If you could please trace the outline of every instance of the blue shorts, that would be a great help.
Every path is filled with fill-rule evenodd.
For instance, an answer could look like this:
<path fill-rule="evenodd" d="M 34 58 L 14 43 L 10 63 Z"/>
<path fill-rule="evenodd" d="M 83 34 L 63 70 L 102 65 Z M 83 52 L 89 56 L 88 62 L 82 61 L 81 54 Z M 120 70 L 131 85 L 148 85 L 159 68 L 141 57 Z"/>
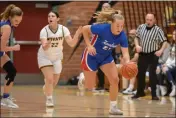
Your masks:
<path fill-rule="evenodd" d="M 105 55 L 107 56 L 98 54 L 94 55 L 96 56 L 89 55 L 87 49 L 85 49 L 82 56 L 81 63 L 81 68 L 86 71 L 96 71 L 99 67 L 108 63 L 110 63 L 114 62 L 114 60 L 111 54 Z"/>
<path fill-rule="evenodd" d="M 5 52 L 0 51 L 0 57 L 2 57 L 5 53 Z"/>

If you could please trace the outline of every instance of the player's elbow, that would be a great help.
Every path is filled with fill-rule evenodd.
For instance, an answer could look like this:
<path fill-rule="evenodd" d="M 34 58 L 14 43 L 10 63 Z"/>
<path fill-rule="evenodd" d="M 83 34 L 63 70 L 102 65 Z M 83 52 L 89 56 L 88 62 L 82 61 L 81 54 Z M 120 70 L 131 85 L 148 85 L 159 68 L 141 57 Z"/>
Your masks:
<path fill-rule="evenodd" d="M 84 25 L 82 29 L 83 33 L 88 33 L 89 29 L 90 29 L 90 25 L 85 25 L 85 27 Z"/>
<path fill-rule="evenodd" d="M 75 45 L 73 44 L 69 44 L 69 46 L 73 48 Z"/>
<path fill-rule="evenodd" d="M 68 42 L 68 45 L 73 48 L 75 45 L 73 42 Z"/>

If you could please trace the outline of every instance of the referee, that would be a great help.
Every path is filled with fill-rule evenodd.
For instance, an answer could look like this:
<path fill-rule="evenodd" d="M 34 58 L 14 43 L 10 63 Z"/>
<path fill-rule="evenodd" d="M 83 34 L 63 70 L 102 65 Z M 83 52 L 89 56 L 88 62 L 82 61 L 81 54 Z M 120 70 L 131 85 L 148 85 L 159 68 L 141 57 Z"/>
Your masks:
<path fill-rule="evenodd" d="M 146 23 L 139 26 L 137 29 L 135 41 L 136 50 L 139 54 L 138 66 L 137 85 L 137 93 L 131 98 L 133 99 L 137 99 L 137 98 L 145 96 L 144 90 L 145 88 L 145 74 L 148 68 L 149 68 L 149 75 L 150 83 L 152 91 L 151 90 L 152 100 L 159 100 L 159 99 L 156 95 L 156 86 L 157 82 L 156 69 L 158 63 L 159 55 L 160 57 L 166 47 L 167 42 L 163 32 L 160 27 L 158 27 L 155 23 L 156 19 L 155 14 L 151 13 L 148 13 L 146 16 Z"/>

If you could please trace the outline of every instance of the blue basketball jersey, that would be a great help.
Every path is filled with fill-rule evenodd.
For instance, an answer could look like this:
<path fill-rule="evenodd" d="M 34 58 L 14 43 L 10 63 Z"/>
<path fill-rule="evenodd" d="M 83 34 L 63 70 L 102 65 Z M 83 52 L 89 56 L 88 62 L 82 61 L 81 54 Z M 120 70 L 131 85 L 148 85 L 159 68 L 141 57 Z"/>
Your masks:
<path fill-rule="evenodd" d="M 0 21 L 0 27 L 2 27 L 4 25 L 8 25 L 12 27 L 10 21 L 8 20 L 6 21 Z"/>
<path fill-rule="evenodd" d="M 112 49 L 116 47 L 118 45 L 122 46 L 120 47 L 128 48 L 128 42 L 127 37 L 124 31 L 123 31 L 118 35 L 116 35 L 112 34 L 111 29 L 111 25 L 109 24 L 96 24 L 91 26 L 91 31 L 94 35 L 92 39 L 91 40 L 91 45 L 95 47 L 97 54 L 94 56 L 89 55 L 88 52 L 87 47 L 84 51 L 83 56 L 82 54 L 82 59 L 81 64 L 83 69 L 89 71 L 95 71 L 101 66 L 105 64 L 110 63 L 114 61 L 112 55 Z"/>
<path fill-rule="evenodd" d="M 6 21 L 0 21 L 0 28 L 5 25 L 7 25 L 11 26 L 12 29 L 12 27 L 10 21 L 8 20 Z M 0 51 L 0 57 L 4 55 L 5 52 Z M 1 33 L 0 36 L 1 38 Z"/>
<path fill-rule="evenodd" d="M 122 47 L 128 48 L 128 42 L 127 37 L 124 31 L 123 31 L 118 35 L 116 35 L 112 34 L 111 29 L 111 25 L 109 24 L 96 24 L 91 26 L 91 32 L 96 35 L 98 35 L 97 39 L 95 40 L 93 45 L 96 49 L 97 53 L 104 54 L 110 54 L 112 53 L 112 49 L 116 47 L 116 46 L 120 44 L 121 48 Z"/>

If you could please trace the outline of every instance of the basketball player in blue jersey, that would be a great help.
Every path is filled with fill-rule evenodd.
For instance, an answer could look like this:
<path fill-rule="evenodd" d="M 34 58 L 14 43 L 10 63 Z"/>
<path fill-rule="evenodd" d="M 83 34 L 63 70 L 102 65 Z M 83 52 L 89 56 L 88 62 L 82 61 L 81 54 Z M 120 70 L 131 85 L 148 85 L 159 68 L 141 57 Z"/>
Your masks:
<path fill-rule="evenodd" d="M 13 31 L 13 28 L 18 26 L 22 20 L 23 13 L 21 9 L 20 8 L 15 6 L 16 5 L 8 5 L 5 10 L 0 16 L 1 19 L 0 24 L 0 32 L 1 38 L 0 36 L 1 46 L 0 50 L 1 68 L 3 68 L 7 73 L 7 74 L 5 78 L 6 79 L 4 83 L 4 88 L 3 95 L 1 101 L 1 105 L 13 108 L 18 108 L 18 104 L 17 106 L 10 98 L 10 94 L 9 94 L 11 89 L 13 85 L 14 80 L 16 75 L 16 69 L 8 56 L 5 52 L 12 51 L 19 51 L 20 49 L 20 45 L 9 46 L 7 45 L 12 31 Z"/>
<path fill-rule="evenodd" d="M 82 56 L 82 58 L 81 65 L 84 73 L 85 79 L 85 88 L 90 89 L 94 88 L 95 84 L 96 76 L 97 69 L 100 68 L 105 74 L 107 76 L 110 83 L 110 106 L 109 113 L 113 115 L 122 115 L 123 113 L 122 111 L 117 108 L 117 104 L 118 84 L 119 80 L 117 70 L 117 68 L 114 62 L 112 55 L 112 49 L 119 45 L 121 46 L 122 53 L 123 55 L 124 63 L 128 63 L 129 62 L 128 41 L 125 32 L 123 31 L 124 23 L 124 17 L 119 13 L 112 9 L 113 10 L 104 11 L 97 13 L 97 16 L 99 23 L 92 25 L 87 25 L 83 27 L 83 31 L 84 39 L 86 43 L 87 47 L 86 47 Z M 90 34 L 94 34 L 93 38 L 90 41 Z"/>

